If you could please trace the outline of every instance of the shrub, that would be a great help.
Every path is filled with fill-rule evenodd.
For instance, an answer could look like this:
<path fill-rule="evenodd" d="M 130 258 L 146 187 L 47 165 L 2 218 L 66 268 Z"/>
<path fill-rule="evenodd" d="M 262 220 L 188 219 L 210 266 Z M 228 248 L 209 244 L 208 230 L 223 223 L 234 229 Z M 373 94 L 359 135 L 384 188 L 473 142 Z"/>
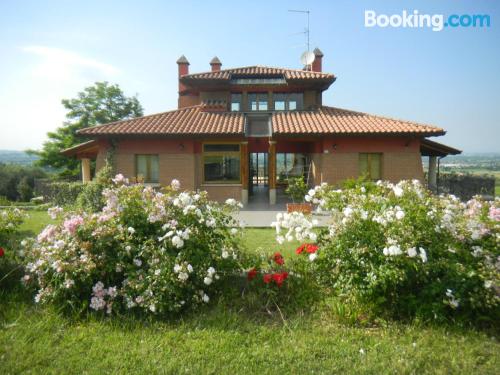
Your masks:
<path fill-rule="evenodd" d="M 304 201 L 304 197 L 308 189 L 303 176 L 298 177 L 291 177 L 287 179 L 288 185 L 285 192 L 292 198 L 293 202 L 297 203 L 301 203 Z"/>
<path fill-rule="evenodd" d="M 248 291 L 246 301 L 254 304 L 257 309 L 263 308 L 268 312 L 275 309 L 290 311 L 299 309 L 310 308 L 319 296 L 319 289 L 307 263 L 298 258 L 285 258 L 278 250 L 271 255 L 262 254 L 253 260 L 253 266 L 246 271 Z"/>
<path fill-rule="evenodd" d="M 317 257 L 313 262 L 318 279 L 323 286 L 333 289 L 345 300 L 371 307 L 375 313 L 385 313 L 394 317 L 421 317 L 427 319 L 464 318 L 470 319 L 498 317 L 500 301 L 498 294 L 500 261 L 499 240 L 500 201 L 488 202 L 475 199 L 463 204 L 453 196 L 433 196 L 417 182 L 404 181 L 395 185 L 388 183 L 355 183 L 343 190 L 336 190 L 324 185 L 309 191 L 307 199 L 332 214 L 332 224 L 319 235 Z"/>
<path fill-rule="evenodd" d="M 47 175 L 46 172 L 39 168 L 35 167 L 12 164 L 6 164 L 0 163 L 0 196 L 4 196 L 11 201 L 16 201 L 20 200 L 29 201 L 35 184 L 35 179 L 43 178 Z"/>
<path fill-rule="evenodd" d="M 54 204 L 58 206 L 74 206 L 77 201 L 78 197 L 83 190 L 85 185 L 80 182 L 68 182 L 59 181 L 50 183 L 48 195 L 48 199 Z"/>
<path fill-rule="evenodd" d="M 0 290 L 5 291 L 14 284 L 12 278 L 18 275 L 13 272 L 20 267 L 16 264 L 17 256 L 17 250 L 16 246 L 18 238 L 17 237 L 19 227 L 22 223 L 26 215 L 20 210 L 16 208 L 11 209 L 0 210 Z M 17 286 L 19 279 L 15 278 Z"/>
<path fill-rule="evenodd" d="M 94 180 L 84 185 L 83 189 L 79 194 L 77 200 L 77 206 L 83 210 L 89 212 L 98 212 L 105 206 L 105 200 L 103 194 L 102 194 L 105 189 L 111 186 L 112 182 L 111 175 L 112 168 L 110 163 L 106 163 L 106 165 L 98 171 Z"/>
<path fill-rule="evenodd" d="M 28 247 L 26 262 L 27 273 L 24 279 L 27 284 L 33 284 L 37 290 L 35 301 L 42 303 L 53 303 L 78 310 L 92 309 L 109 313 L 130 310 L 159 314 L 172 314 L 207 303 L 223 289 L 224 281 L 240 269 L 238 262 L 238 231 L 237 224 L 231 215 L 237 205 L 237 201 L 229 200 L 223 205 L 208 201 L 206 193 L 178 192 L 178 181 L 173 181 L 172 187 L 156 193 L 152 188 L 139 185 L 128 186 L 123 176 L 117 176 L 114 187 L 105 190 L 106 206 L 98 213 L 73 212 L 67 213 L 63 222 L 58 226 L 48 225 Z M 56 216 L 61 209 L 55 209 L 50 212 Z"/>
<path fill-rule="evenodd" d="M 19 227 L 22 223 L 26 215 L 20 210 L 16 208 L 12 209 L 0 210 L 0 246 L 4 247 L 10 245 L 13 236 L 17 232 Z"/>
<path fill-rule="evenodd" d="M 33 199 L 33 187 L 34 186 L 30 185 L 30 181 L 28 176 L 24 176 L 19 182 L 17 185 L 17 191 L 19 194 L 19 199 L 24 202 L 29 202 L 32 197 Z"/>

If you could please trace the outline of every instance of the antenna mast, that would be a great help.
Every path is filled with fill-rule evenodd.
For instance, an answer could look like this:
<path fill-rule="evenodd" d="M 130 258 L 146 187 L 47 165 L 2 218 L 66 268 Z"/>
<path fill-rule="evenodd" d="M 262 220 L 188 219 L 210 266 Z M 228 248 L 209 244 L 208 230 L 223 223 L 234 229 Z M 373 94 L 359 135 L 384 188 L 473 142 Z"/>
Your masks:
<path fill-rule="evenodd" d="M 310 11 L 308 10 L 287 10 L 290 12 L 298 13 L 307 14 L 307 27 L 303 33 L 306 35 L 307 39 L 307 51 L 310 51 Z"/>

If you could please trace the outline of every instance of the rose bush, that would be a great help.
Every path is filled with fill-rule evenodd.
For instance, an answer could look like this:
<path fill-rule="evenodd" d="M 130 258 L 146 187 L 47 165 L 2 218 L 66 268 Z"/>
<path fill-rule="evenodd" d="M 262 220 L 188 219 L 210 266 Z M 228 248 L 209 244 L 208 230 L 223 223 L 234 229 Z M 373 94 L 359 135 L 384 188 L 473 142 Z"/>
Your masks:
<path fill-rule="evenodd" d="M 160 192 L 142 185 L 128 185 L 124 176 L 117 176 L 114 180 L 115 186 L 104 190 L 105 206 L 99 213 L 76 212 L 62 213 L 65 217 L 60 225 L 48 225 L 36 238 L 26 245 L 26 274 L 23 279 L 25 283 L 36 288 L 35 302 L 46 303 L 50 302 L 80 310 L 90 309 L 109 313 L 132 310 L 158 314 L 170 314 L 207 303 L 222 290 L 223 280 L 240 271 L 238 245 L 239 226 L 231 215 L 238 205 L 236 201 L 230 200 L 223 205 L 208 201 L 206 193 L 180 191 L 178 181 L 173 181 L 172 186 Z M 52 217 L 61 214 L 60 207 L 50 210 Z"/>
<path fill-rule="evenodd" d="M 464 317 L 469 319 L 498 317 L 500 301 L 499 296 L 500 253 L 499 248 L 499 200 L 488 202 L 476 198 L 464 203 L 452 196 L 436 196 L 431 194 L 416 181 L 405 181 L 395 184 L 386 182 L 370 183 L 352 182 L 342 190 L 336 190 L 324 184 L 309 191 L 306 200 L 318 205 L 319 211 L 328 211 L 332 216 L 332 222 L 327 229 L 323 229 L 318 238 L 318 249 L 312 253 L 314 260 L 310 263 L 321 285 L 334 290 L 345 301 L 372 307 L 376 313 L 385 313 L 397 317 L 419 317 L 437 319 Z M 294 232 L 300 234 L 311 225 L 306 225 L 301 229 L 295 228 Z"/>
<path fill-rule="evenodd" d="M 13 235 L 18 231 L 19 227 L 23 222 L 27 214 L 16 208 L 12 209 L 0 210 L 0 246 L 7 246 Z"/>
<path fill-rule="evenodd" d="M 0 287 L 4 290 L 15 285 L 13 278 L 18 275 L 14 272 L 19 268 L 16 262 L 17 258 L 18 242 L 18 235 L 19 227 L 27 216 L 24 212 L 16 208 L 12 209 L 0 210 Z"/>
<path fill-rule="evenodd" d="M 286 257 L 279 251 L 275 251 L 271 254 L 263 253 L 259 256 L 248 259 L 249 262 L 253 262 L 253 266 L 247 270 L 247 285 L 249 293 L 244 293 L 245 297 L 246 307 L 254 307 L 257 309 L 265 308 L 268 312 L 276 308 L 282 310 L 290 312 L 298 310 L 311 309 L 320 296 L 318 286 L 314 277 L 311 273 L 309 265 L 301 259 L 294 257 Z"/>

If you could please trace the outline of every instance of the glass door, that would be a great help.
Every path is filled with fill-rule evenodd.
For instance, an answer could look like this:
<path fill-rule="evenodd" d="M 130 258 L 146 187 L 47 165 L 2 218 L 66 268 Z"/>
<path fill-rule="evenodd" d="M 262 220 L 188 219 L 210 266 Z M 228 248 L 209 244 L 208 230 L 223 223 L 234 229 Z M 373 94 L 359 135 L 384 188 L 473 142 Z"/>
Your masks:
<path fill-rule="evenodd" d="M 251 153 L 250 158 L 250 164 L 251 182 L 253 186 L 268 186 L 268 153 Z"/>

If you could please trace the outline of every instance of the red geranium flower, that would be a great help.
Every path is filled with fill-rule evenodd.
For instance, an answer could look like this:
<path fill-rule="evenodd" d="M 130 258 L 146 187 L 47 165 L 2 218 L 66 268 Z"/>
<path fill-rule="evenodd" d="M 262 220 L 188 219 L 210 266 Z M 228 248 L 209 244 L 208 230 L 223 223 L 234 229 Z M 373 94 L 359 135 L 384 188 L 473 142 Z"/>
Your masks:
<path fill-rule="evenodd" d="M 272 275 L 270 274 L 266 274 L 263 276 L 263 280 L 265 284 L 269 284 L 270 283 L 272 279 Z"/>
<path fill-rule="evenodd" d="M 249 281 L 253 280 L 256 276 L 257 274 L 257 270 L 254 268 L 252 268 L 252 269 L 248 271 L 247 276 L 248 281 Z"/>
<path fill-rule="evenodd" d="M 0 257 L 2 257 L 6 254 L 5 253 L 4 249 L 0 247 Z"/>
<path fill-rule="evenodd" d="M 279 265 L 283 265 L 284 263 L 284 259 L 282 255 L 278 252 L 276 252 L 273 257 L 274 261 Z"/>
<path fill-rule="evenodd" d="M 306 244 L 303 244 L 296 249 L 296 254 L 301 254 L 305 248 L 306 246 Z"/>
<path fill-rule="evenodd" d="M 288 276 L 288 274 L 287 272 L 284 272 L 280 273 L 274 273 L 272 276 L 272 278 L 279 288 L 281 286 L 284 281 Z"/>
<path fill-rule="evenodd" d="M 315 253 L 318 249 L 319 248 L 317 245 L 311 244 L 303 244 L 296 249 L 296 254 L 301 254 L 304 250 L 308 253 Z"/>
<path fill-rule="evenodd" d="M 309 244 L 306 247 L 306 252 L 309 253 L 315 253 L 317 251 L 319 247 L 317 245 Z"/>

